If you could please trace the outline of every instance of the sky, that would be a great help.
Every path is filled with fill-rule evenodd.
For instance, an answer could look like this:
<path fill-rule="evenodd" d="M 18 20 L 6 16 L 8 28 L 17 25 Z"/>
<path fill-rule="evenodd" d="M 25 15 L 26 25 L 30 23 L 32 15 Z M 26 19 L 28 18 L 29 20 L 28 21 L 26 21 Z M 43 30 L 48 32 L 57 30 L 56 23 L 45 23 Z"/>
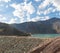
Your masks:
<path fill-rule="evenodd" d="M 0 0 L 0 22 L 11 24 L 14 23 L 21 23 L 33 21 L 34 22 L 40 21 L 44 21 L 50 19 L 54 17 L 60 18 L 60 0 Z"/>

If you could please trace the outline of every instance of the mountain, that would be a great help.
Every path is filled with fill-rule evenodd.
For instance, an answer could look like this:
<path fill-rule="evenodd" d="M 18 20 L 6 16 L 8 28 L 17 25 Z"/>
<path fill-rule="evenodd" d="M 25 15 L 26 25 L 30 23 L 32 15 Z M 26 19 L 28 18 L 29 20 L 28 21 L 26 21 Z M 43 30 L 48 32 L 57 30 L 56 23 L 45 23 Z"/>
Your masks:
<path fill-rule="evenodd" d="M 27 22 L 19 24 L 12 24 L 12 26 L 19 30 L 20 30 L 27 33 L 36 34 L 56 34 L 60 33 L 60 19 L 58 18 L 51 18 L 51 19 L 44 21 L 31 22 Z"/>
<path fill-rule="evenodd" d="M 23 31 L 18 30 L 10 25 L 9 25 L 5 23 L 1 23 L 0 21 L 0 35 L 9 35 L 7 36 L 11 35 L 9 36 L 13 35 L 11 36 L 15 35 L 20 36 L 25 36 L 23 35 L 28 36 L 30 35 L 27 33 L 21 32 Z"/>

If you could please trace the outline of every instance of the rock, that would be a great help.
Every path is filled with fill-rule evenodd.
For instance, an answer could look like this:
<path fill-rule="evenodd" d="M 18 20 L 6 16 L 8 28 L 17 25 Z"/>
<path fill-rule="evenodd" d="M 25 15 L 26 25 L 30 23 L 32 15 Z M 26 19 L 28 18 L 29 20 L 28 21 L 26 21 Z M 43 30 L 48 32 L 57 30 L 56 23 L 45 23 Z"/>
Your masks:
<path fill-rule="evenodd" d="M 47 41 L 41 45 L 33 49 L 32 51 L 28 52 L 29 53 L 60 53 L 60 37 L 56 38 L 55 38 L 52 40 L 47 42 Z"/>

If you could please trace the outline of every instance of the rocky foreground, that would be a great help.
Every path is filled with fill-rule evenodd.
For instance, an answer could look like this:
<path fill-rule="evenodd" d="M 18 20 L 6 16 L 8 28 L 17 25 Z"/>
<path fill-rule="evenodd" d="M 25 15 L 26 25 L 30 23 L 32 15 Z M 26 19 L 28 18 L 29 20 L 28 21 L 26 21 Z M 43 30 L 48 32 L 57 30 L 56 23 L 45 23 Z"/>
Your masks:
<path fill-rule="evenodd" d="M 43 42 L 42 46 L 41 44 L 33 49 L 29 52 L 27 53 L 60 53 L 60 37 L 56 38 L 55 38 L 49 41 Z"/>
<path fill-rule="evenodd" d="M 0 53 L 27 53 L 32 49 L 36 47 L 43 42 L 45 41 L 39 38 L 26 37 L 28 36 L 24 37 L 16 36 L 0 36 Z"/>
<path fill-rule="evenodd" d="M 44 39 L 38 38 L 28 37 L 14 36 L 0 36 L 0 53 L 59 53 L 60 51 L 60 38 L 59 37 L 57 38 L 52 38 L 48 39 L 50 38 Z"/>

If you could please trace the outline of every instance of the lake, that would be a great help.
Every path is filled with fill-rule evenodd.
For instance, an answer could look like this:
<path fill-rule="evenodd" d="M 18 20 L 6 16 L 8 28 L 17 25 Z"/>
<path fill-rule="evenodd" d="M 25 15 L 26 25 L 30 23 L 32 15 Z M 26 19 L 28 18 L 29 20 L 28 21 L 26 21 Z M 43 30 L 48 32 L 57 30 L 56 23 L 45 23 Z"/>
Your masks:
<path fill-rule="evenodd" d="M 60 34 L 32 34 L 33 37 L 45 38 L 49 38 L 60 37 Z"/>

